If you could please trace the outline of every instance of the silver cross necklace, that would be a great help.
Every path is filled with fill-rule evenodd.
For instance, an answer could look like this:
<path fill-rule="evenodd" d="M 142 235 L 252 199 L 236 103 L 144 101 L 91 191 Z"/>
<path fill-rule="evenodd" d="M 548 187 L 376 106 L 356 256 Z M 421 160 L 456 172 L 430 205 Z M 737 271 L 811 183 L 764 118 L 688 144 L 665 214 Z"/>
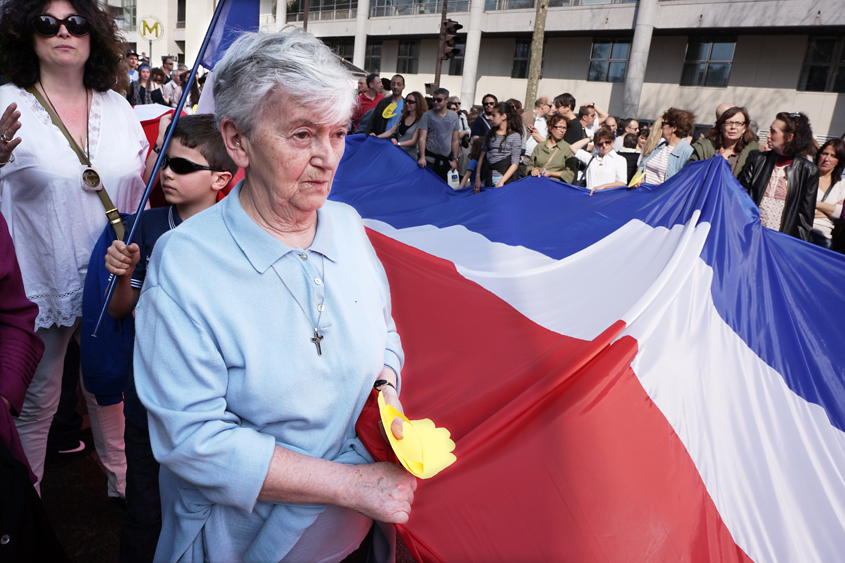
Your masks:
<path fill-rule="evenodd" d="M 319 325 L 322 313 L 324 309 L 325 293 L 325 288 L 323 298 L 317 307 L 318 311 L 318 317 L 316 325 L 311 323 L 311 319 L 306 310 L 282 277 L 274 265 L 273 268 L 279 278 L 290 294 L 294 299 L 313 328 L 314 335 L 309 340 L 315 345 L 318 356 L 322 355 L 321 341 L 323 340 L 325 335 L 319 332 Z M 320 284 L 325 284 L 325 259 L 321 254 L 322 268 L 321 278 L 316 278 L 315 283 Z M 300 254 L 300 257 L 307 256 L 307 254 Z"/>

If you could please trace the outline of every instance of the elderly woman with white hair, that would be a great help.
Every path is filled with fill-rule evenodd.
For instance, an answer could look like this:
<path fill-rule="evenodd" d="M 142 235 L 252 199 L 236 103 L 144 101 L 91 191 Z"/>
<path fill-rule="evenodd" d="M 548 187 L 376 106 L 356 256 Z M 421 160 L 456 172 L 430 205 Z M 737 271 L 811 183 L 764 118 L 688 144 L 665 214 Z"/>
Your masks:
<path fill-rule="evenodd" d="M 381 391 L 387 402 L 402 411 L 398 396 L 403 353 L 391 314 L 388 282 L 355 210 L 327 199 L 341 157 L 354 101 L 349 76 L 326 46 L 307 32 L 296 30 L 272 34 L 246 34 L 233 43 L 215 70 L 213 86 L 218 123 L 229 154 L 246 176 L 223 201 L 159 238 L 137 309 L 135 372 L 138 394 L 147 409 L 153 453 L 161 464 L 162 528 L 155 561 L 204 562 L 339 561 L 358 548 L 375 522 L 406 523 L 417 481 L 398 464 L 375 463 L 356 433 L 355 424 L 373 387 Z M 401 422 L 396 418 L 388 431 L 401 439 Z M 390 534 L 392 525 L 374 528 Z"/>

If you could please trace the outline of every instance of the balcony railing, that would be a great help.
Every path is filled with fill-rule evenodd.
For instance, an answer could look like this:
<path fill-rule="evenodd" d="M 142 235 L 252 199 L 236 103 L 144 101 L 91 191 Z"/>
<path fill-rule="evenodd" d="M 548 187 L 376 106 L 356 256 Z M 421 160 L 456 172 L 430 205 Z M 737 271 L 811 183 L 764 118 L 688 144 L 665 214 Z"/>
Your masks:
<path fill-rule="evenodd" d="M 413 0 L 380 0 L 379 5 L 371 6 L 370 11 L 370 17 L 406 16 L 424 14 L 440 14 L 442 11 L 442 2 L 438 1 L 426 2 L 417 2 Z M 449 0 L 447 6 L 448 13 L 468 12 L 470 7 L 470 0 Z"/>
<path fill-rule="evenodd" d="M 357 15 L 357 1 L 354 4 L 340 5 L 333 9 L 309 10 L 309 21 L 330 20 L 355 19 Z M 297 12 L 288 12 L 286 16 L 286 22 L 298 22 L 304 20 L 304 10 Z"/>
<path fill-rule="evenodd" d="M 535 8 L 535 0 L 485 0 L 485 11 L 525 9 L 531 9 Z M 550 0 L 549 7 L 588 6 L 596 5 L 636 3 L 638 0 Z"/>

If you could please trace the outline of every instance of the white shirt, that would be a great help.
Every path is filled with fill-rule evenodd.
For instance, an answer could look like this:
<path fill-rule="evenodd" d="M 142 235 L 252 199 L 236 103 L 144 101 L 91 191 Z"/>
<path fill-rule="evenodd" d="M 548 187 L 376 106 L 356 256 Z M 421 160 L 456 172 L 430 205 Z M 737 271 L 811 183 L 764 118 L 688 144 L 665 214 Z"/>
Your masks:
<path fill-rule="evenodd" d="M 592 189 L 598 186 L 610 183 L 619 182 L 627 184 L 627 161 L 613 150 L 603 157 L 599 156 L 597 152 L 590 153 L 582 149 L 577 151 L 575 155 L 579 160 L 589 165 L 586 170 L 587 188 Z"/>
<path fill-rule="evenodd" d="M 14 151 L 15 161 L 0 169 L 0 209 L 7 220 L 21 269 L 27 297 L 40 307 L 35 329 L 54 325 L 71 326 L 81 314 L 82 291 L 92 250 L 107 223 L 103 204 L 96 194 L 82 189 L 81 164 L 62 133 L 51 121 L 49 116 L 32 95 L 12 84 L 0 86 L 0 108 L 16 102 L 21 115 L 20 144 Z M 90 156 L 101 177 L 103 186 L 120 212 L 134 213 L 144 189 L 142 174 L 149 145 L 137 117 L 125 98 L 112 91 L 93 94 L 89 122 Z"/>
<path fill-rule="evenodd" d="M 842 205 L 835 205 L 845 198 L 845 180 L 840 180 L 829 189 L 826 198 L 824 191 L 819 188 L 817 192 L 817 202 L 823 202 L 837 206 L 834 214 L 838 217 L 842 210 Z M 827 238 L 831 238 L 834 226 L 834 222 L 825 214 L 824 218 L 815 217 L 812 230 L 818 232 Z M 835 213 L 837 209 L 840 213 Z"/>
<path fill-rule="evenodd" d="M 542 137 L 548 138 L 548 130 L 546 120 L 544 117 L 535 117 L 534 122 L 534 126 Z M 529 156 L 532 154 L 534 149 L 538 143 L 534 138 L 530 132 L 526 131 L 526 134 L 524 142 L 525 154 Z"/>

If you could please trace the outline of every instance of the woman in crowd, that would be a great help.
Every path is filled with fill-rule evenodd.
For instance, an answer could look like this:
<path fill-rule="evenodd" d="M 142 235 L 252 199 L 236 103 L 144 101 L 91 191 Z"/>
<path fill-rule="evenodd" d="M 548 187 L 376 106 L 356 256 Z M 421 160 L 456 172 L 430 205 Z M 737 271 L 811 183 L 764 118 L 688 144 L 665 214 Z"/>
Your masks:
<path fill-rule="evenodd" d="M 566 183 L 570 183 L 574 181 L 577 169 L 577 161 L 569 145 L 563 138 L 569 126 L 569 119 L 559 114 L 554 114 L 547 119 L 548 137 L 546 141 L 538 144 L 532 153 L 527 172 L 533 176 L 543 176 L 557 179 Z"/>
<path fill-rule="evenodd" d="M 417 126 L 423 114 L 428 111 L 428 106 L 424 97 L 418 92 L 412 92 L 406 96 L 400 118 L 394 126 L 383 134 L 379 135 L 379 138 L 390 138 L 395 145 L 400 147 L 416 160 L 418 160 L 418 149 L 417 147 L 419 135 Z"/>
<path fill-rule="evenodd" d="M 590 192 L 617 187 L 627 186 L 627 167 L 626 160 L 612 149 L 615 139 L 614 135 L 609 129 L 601 127 L 595 134 L 592 139 L 586 138 L 571 144 L 571 150 L 575 151 L 575 157 L 586 165 L 584 172 L 586 182 L 585 186 Z M 593 147 L 591 153 L 583 149 L 592 141 Z"/>
<path fill-rule="evenodd" d="M 637 148 L 637 152 L 643 153 L 649 138 L 651 130 L 648 126 L 642 126 L 638 135 Z"/>
<path fill-rule="evenodd" d="M 763 225 L 806 241 L 810 241 L 816 206 L 816 198 L 819 185 L 819 170 L 815 164 L 799 155 L 813 146 L 812 130 L 806 114 L 781 112 L 771 124 L 767 140 L 768 152 L 751 155 L 739 176 L 740 182 L 760 209 L 760 217 Z"/>
<path fill-rule="evenodd" d="M 816 211 L 810 238 L 814 244 L 830 249 L 832 241 L 832 233 L 835 222 L 839 222 L 842 212 L 845 195 L 845 181 L 841 180 L 842 173 L 845 168 L 845 143 L 842 139 L 837 138 L 829 140 L 822 145 L 815 159 L 815 163 L 819 170 L 819 179 L 816 200 Z"/>
<path fill-rule="evenodd" d="M 164 105 L 169 105 L 169 101 L 163 95 L 161 88 L 167 78 L 164 71 L 159 68 L 153 68 L 150 73 L 151 87 L 151 99 L 153 103 Z"/>
<path fill-rule="evenodd" d="M 122 42 L 111 19 L 96 0 L 37 2 L 10 0 L 0 7 L 0 72 L 13 82 L 0 87 L 0 107 L 12 109 L 0 123 L 0 206 L 7 219 L 19 259 L 27 296 L 40 307 L 35 327 L 46 347 L 16 423 L 28 460 L 39 482 L 43 474 L 48 432 L 58 405 L 65 353 L 71 337 L 78 340 L 83 288 L 92 248 L 108 222 L 105 206 L 134 211 L 144 190 L 143 174 L 148 144 L 135 113 L 123 97 L 109 90 L 120 68 Z M 122 405 L 98 406 L 95 397 L 84 390 L 98 454 L 108 473 L 108 495 L 122 498 L 125 485 Z M 102 191 L 90 190 L 97 176 L 101 181 Z M 67 129 L 68 137 L 51 120 L 51 115 Z M 93 170 L 81 164 L 82 159 L 90 160 Z M 13 139 L 20 127 L 21 139 Z"/>
<path fill-rule="evenodd" d="M 479 161 L 479 170 L 473 188 L 475 193 L 480 193 L 483 181 L 486 187 L 500 187 L 518 179 L 517 172 L 521 159 L 523 128 L 521 117 L 515 110 L 513 105 L 507 102 L 500 102 L 493 108 L 491 120 L 493 126 L 486 135 Z"/>
<path fill-rule="evenodd" d="M 692 145 L 692 152 L 689 162 L 711 158 L 718 155 L 727 160 L 734 175 L 738 177 L 748 158 L 755 151 L 759 151 L 759 147 L 756 141 L 756 134 L 749 129 L 750 118 L 746 108 L 735 106 L 725 111 L 717 120 L 715 126 L 711 129 L 698 141 Z"/>
<path fill-rule="evenodd" d="M 216 115 L 229 154 L 246 176 L 223 201 L 159 238 L 137 309 L 135 378 L 138 395 L 147 409 L 153 453 L 161 463 L 162 529 L 155 559 L 162 561 L 339 561 L 358 547 L 376 522 L 406 523 L 417 481 L 397 463 L 375 463 L 356 434 L 355 424 L 372 389 L 377 388 L 389 404 L 402 411 L 398 396 L 403 352 L 392 320 L 388 282 L 355 210 L 327 199 L 345 146 L 345 136 L 355 102 L 348 73 L 323 43 L 302 29 L 277 33 L 244 33 L 229 48 L 213 74 Z M 401 439 L 401 419 L 396 418 L 388 430 Z"/>
<path fill-rule="evenodd" d="M 141 64 L 138 68 L 139 76 L 138 80 L 130 84 L 130 89 L 127 98 L 131 105 L 142 105 L 154 103 L 152 95 L 153 91 L 161 87 L 156 85 L 151 79 L 152 71 L 148 64 Z"/>
<path fill-rule="evenodd" d="M 661 139 L 653 150 L 648 155 L 644 152 L 640 164 L 640 170 L 645 172 L 644 183 L 651 184 L 661 184 L 681 170 L 683 166 L 687 163 L 692 152 L 692 148 L 687 140 L 694 127 L 694 115 L 690 112 L 671 107 L 663 115 L 659 126 Z"/>

